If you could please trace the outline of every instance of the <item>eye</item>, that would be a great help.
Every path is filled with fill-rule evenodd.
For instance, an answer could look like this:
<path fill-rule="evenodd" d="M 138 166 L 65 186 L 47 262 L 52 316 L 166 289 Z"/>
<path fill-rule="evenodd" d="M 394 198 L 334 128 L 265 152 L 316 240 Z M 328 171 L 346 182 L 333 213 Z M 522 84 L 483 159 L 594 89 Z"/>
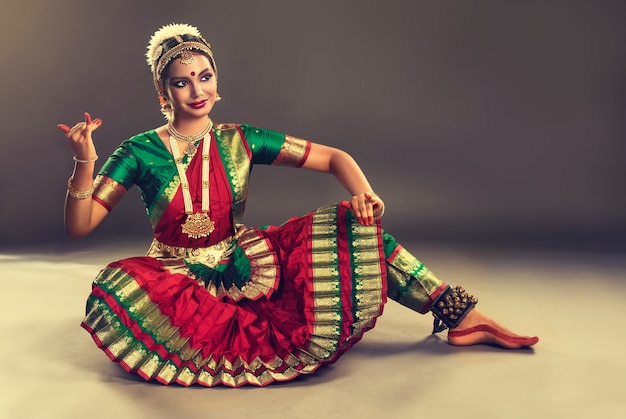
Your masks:
<path fill-rule="evenodd" d="M 212 78 L 213 74 L 209 73 L 205 73 L 205 74 L 201 76 L 200 80 L 203 81 L 208 81 Z"/>
<path fill-rule="evenodd" d="M 173 81 L 172 80 L 171 85 L 177 88 L 181 88 L 186 86 L 189 83 L 185 80 L 179 80 L 177 81 Z"/>

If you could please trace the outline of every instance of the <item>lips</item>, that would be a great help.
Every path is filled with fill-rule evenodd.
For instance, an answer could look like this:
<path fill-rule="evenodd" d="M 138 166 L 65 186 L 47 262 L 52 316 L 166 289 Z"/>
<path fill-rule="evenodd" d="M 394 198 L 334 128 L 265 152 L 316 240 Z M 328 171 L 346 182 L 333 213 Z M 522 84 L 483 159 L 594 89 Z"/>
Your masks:
<path fill-rule="evenodd" d="M 204 101 L 195 102 L 190 104 L 191 107 L 195 109 L 199 109 L 202 108 L 206 104 L 207 100 L 202 100 Z"/>

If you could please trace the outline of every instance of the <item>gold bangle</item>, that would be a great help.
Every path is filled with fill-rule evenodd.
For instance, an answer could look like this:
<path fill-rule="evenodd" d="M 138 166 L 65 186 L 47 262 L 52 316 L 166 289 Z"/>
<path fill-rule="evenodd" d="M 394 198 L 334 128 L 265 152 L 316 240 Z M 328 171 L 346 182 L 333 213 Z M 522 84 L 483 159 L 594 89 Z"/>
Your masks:
<path fill-rule="evenodd" d="M 380 210 L 374 213 L 373 216 L 374 220 L 378 220 L 382 218 L 384 214 L 385 210 L 385 208 L 384 204 L 383 204 Z"/>
<path fill-rule="evenodd" d="M 96 155 L 97 156 L 93 159 L 81 160 L 83 159 L 78 159 L 76 155 L 74 155 L 73 158 L 74 161 L 78 163 L 92 163 L 98 160 L 98 156 Z"/>
<path fill-rule="evenodd" d="M 95 187 L 93 183 L 89 189 L 85 191 L 78 191 L 74 189 L 71 183 L 73 179 L 72 175 L 68 180 L 67 184 L 69 196 L 73 198 L 81 200 L 86 199 L 91 197 L 94 191 Z"/>

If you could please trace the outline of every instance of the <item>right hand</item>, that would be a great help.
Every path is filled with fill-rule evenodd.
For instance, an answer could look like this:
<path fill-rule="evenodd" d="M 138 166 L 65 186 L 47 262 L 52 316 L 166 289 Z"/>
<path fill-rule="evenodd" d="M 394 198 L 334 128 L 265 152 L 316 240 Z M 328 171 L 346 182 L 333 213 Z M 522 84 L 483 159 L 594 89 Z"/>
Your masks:
<path fill-rule="evenodd" d="M 71 128 L 67 125 L 63 124 L 58 124 L 57 127 L 64 132 L 68 140 L 70 147 L 72 148 L 77 159 L 86 160 L 98 158 L 97 156 L 91 133 L 97 129 L 102 125 L 102 120 L 99 118 L 92 119 L 89 113 L 85 112 L 85 121 L 78 123 Z"/>

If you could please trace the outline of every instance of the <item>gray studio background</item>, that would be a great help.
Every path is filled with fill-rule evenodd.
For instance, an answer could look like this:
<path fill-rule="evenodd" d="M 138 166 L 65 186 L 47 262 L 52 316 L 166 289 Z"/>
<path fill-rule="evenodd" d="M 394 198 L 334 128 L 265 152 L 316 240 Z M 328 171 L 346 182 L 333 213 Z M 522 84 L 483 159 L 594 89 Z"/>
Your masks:
<path fill-rule="evenodd" d="M 150 241 L 149 225 L 135 189 L 89 238 L 77 241 L 64 238 L 62 215 L 66 181 L 72 170 L 72 155 L 56 123 L 77 123 L 85 110 L 105 121 L 94 137 L 102 161 L 125 138 L 163 123 L 144 54 L 147 40 L 158 27 L 175 21 L 196 25 L 213 45 L 220 74 L 219 90 L 223 99 L 211 115 L 217 122 L 245 122 L 343 148 L 355 157 L 387 204 L 386 227 L 401 239 L 556 245 L 584 249 L 623 249 L 626 226 L 624 114 L 626 78 L 626 3 L 615 1 L 362 1 L 68 1 L 1 1 L 0 88 L 2 99 L 0 157 L 0 246 L 16 248 L 31 245 L 86 246 L 108 239 Z M 250 225 L 279 222 L 347 196 L 330 176 L 281 168 L 256 167 L 253 174 L 246 221 Z"/>

